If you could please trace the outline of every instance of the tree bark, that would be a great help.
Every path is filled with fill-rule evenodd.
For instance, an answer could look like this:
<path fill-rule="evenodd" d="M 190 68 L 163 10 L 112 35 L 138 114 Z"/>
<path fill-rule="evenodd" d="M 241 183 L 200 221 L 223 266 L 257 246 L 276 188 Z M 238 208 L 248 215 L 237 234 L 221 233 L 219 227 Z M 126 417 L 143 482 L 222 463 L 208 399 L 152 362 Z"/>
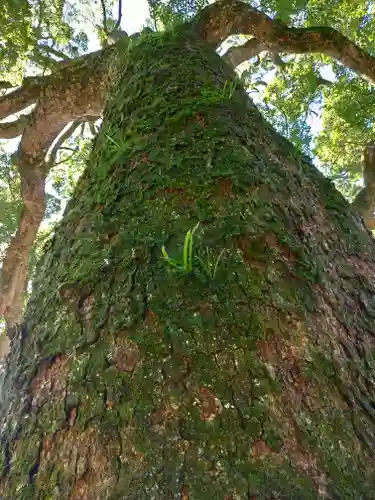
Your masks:
<path fill-rule="evenodd" d="M 298 156 L 294 148 L 265 122 L 227 65 L 208 44 L 184 27 L 172 32 L 143 36 L 114 57 L 113 85 L 89 164 L 39 265 L 24 323 L 8 333 L 13 341 L 2 382 L 1 439 L 3 454 L 0 494 L 3 499 L 257 499 L 374 498 L 375 394 L 374 382 L 375 248 L 371 235 L 330 182 Z"/>

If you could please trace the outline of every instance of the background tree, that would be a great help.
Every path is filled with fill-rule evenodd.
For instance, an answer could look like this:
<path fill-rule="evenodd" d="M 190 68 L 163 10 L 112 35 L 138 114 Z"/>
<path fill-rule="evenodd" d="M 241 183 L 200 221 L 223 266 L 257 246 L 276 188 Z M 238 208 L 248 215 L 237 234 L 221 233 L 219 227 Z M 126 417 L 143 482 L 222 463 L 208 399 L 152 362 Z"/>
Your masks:
<path fill-rule="evenodd" d="M 331 56 L 371 83 L 375 77 L 374 58 L 330 27 L 311 28 L 312 2 L 286 10 L 278 5 L 262 4 L 264 11 L 280 12 L 299 27 L 291 28 L 243 2 L 226 0 L 199 10 L 192 4 L 152 4 L 153 19 L 168 28 L 164 34 L 136 34 L 76 60 L 62 58 L 47 75 L 33 77 L 0 100 L 3 117 L 37 103 L 29 116 L 2 125 L 7 137 L 23 132 L 14 162 L 20 175 L 23 209 L 18 230 L 9 248 L 2 268 L 2 307 L 13 344 L 3 385 L 3 474 L 0 490 L 4 498 L 123 498 L 271 498 L 373 498 L 373 303 L 374 249 L 371 237 L 332 186 L 262 119 L 241 87 L 245 77 L 256 87 L 268 57 L 281 72 L 269 89 L 266 112 L 306 154 L 312 141 L 303 119 L 314 102 L 317 87 L 333 89 L 338 81 L 315 73 L 319 65 L 310 54 Z M 107 99 L 104 121 L 85 169 L 64 216 L 39 263 L 25 321 L 19 326 L 29 253 L 43 215 L 45 178 L 56 159 L 56 151 L 83 121 L 96 121 Z M 373 157 L 371 145 L 366 146 L 364 160 L 366 188 L 355 201 L 361 210 L 365 201 L 367 222 L 373 219 L 371 180 Z M 240 82 L 229 67 L 266 53 Z M 234 34 L 244 45 L 230 47 L 220 59 L 213 51 Z M 287 77 L 298 94 L 300 114 L 288 101 Z M 294 52 L 300 55 L 301 71 L 310 85 L 298 84 Z M 283 100 L 278 102 L 273 93 L 282 89 Z"/>

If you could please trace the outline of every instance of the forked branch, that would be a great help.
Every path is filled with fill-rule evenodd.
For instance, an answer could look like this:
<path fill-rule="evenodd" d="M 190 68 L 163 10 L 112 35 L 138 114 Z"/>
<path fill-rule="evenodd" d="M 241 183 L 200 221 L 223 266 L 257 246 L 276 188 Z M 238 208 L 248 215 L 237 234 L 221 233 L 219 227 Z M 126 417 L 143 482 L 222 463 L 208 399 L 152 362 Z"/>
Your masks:
<path fill-rule="evenodd" d="M 194 24 L 195 28 L 204 39 L 216 47 L 230 36 L 238 34 L 251 35 L 257 40 L 248 44 L 247 50 L 238 51 L 239 55 L 235 57 L 237 65 L 253 56 L 258 42 L 258 51 L 263 43 L 266 51 L 281 53 L 292 53 L 297 54 L 318 53 L 326 55 L 340 62 L 366 80 L 375 84 L 375 59 L 347 38 L 333 28 L 325 27 L 292 28 L 277 20 L 273 20 L 268 16 L 250 5 L 239 0 L 220 0 L 203 9 Z"/>

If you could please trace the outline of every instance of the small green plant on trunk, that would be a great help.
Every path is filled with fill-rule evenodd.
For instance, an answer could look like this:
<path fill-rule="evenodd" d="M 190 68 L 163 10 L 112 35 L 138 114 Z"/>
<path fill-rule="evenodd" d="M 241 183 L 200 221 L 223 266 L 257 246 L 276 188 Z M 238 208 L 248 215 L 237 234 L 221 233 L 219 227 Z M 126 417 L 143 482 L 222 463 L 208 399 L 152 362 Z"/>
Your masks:
<path fill-rule="evenodd" d="M 194 235 L 200 224 L 199 221 L 194 228 L 186 232 L 184 243 L 182 259 L 174 259 L 170 257 L 164 245 L 162 247 L 162 253 L 164 258 L 169 265 L 185 273 L 189 273 L 193 271 L 193 239 Z M 215 278 L 219 264 L 224 253 L 225 249 L 222 249 L 215 261 L 210 249 L 206 246 L 206 259 L 196 256 L 204 271 L 211 279 Z"/>
<path fill-rule="evenodd" d="M 207 246 L 206 249 L 206 254 L 207 258 L 206 261 L 205 261 L 199 257 L 198 258 L 206 274 L 212 279 L 214 279 L 216 275 L 221 259 L 224 253 L 225 249 L 222 249 L 215 261 L 213 256 L 210 250 Z"/>
<path fill-rule="evenodd" d="M 172 259 L 168 254 L 166 249 L 164 245 L 162 247 L 162 253 L 164 258 L 168 264 L 177 269 L 186 273 L 190 273 L 193 268 L 193 237 L 195 232 L 198 228 L 200 223 L 198 222 L 192 230 L 188 230 L 185 236 L 184 246 L 183 251 L 182 259 Z"/>

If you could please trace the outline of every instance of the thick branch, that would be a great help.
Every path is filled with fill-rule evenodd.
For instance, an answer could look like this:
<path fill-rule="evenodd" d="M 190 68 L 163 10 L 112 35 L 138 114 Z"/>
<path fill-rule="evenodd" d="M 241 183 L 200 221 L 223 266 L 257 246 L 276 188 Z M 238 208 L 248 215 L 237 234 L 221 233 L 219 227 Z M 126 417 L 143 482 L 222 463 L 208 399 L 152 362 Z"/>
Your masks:
<path fill-rule="evenodd" d="M 26 105 L 36 102 L 35 110 L 28 116 L 16 157 L 16 162 L 21 178 L 22 213 L 18 229 L 6 252 L 0 276 L 0 316 L 4 316 L 8 327 L 20 322 L 22 314 L 28 273 L 28 258 L 44 215 L 45 205 L 45 180 L 49 170 L 52 166 L 58 149 L 61 145 L 83 120 L 94 120 L 101 114 L 109 78 L 109 69 L 111 61 L 111 54 L 117 51 L 116 46 L 104 51 L 95 53 L 65 66 L 53 75 L 36 82 L 31 82 L 0 100 L 0 111 L 6 115 L 15 112 Z M 0 355 L 6 354 L 2 346 L 8 344 L 0 341 Z M 46 154 L 53 144 L 50 158 L 46 160 Z M 64 128 L 69 122 L 73 122 L 70 127 L 61 133 Z M 13 133 L 18 125 L 12 123 Z"/>
<path fill-rule="evenodd" d="M 19 88 L 13 91 L 0 98 L 0 120 L 3 120 L 12 114 L 18 113 L 29 106 L 35 103 L 40 93 L 41 89 L 41 84 L 39 83 L 27 82 L 26 84 Z"/>
<path fill-rule="evenodd" d="M 28 263 L 29 253 L 34 243 L 39 228 L 44 216 L 45 206 L 45 182 L 46 172 L 31 170 L 28 174 L 28 178 L 21 178 L 21 191 L 23 206 L 18 228 L 16 233 L 6 251 L 6 254 L 2 264 L 0 279 L 0 316 L 4 316 L 6 320 L 7 326 L 12 326 L 18 322 L 22 314 L 28 274 Z"/>
<path fill-rule="evenodd" d="M 4 316 L 8 326 L 12 326 L 19 322 L 22 315 L 28 275 L 28 258 L 44 215 L 46 201 L 45 192 L 45 180 L 49 170 L 53 165 L 59 148 L 80 124 L 81 120 L 72 123 L 57 139 L 50 154 L 48 161 L 26 164 L 27 160 L 36 159 L 19 151 L 18 169 L 21 176 L 21 194 L 23 205 L 19 226 L 16 233 L 7 249 L 1 270 L 0 283 L 0 316 Z M 43 149 L 36 156 L 40 161 L 47 144 L 46 142 Z M 0 344 L 0 358 L 2 349 Z"/>
<path fill-rule="evenodd" d="M 356 211 L 361 214 L 364 219 L 366 224 L 371 230 L 375 230 L 375 219 L 374 215 L 375 209 L 375 145 L 369 144 L 365 149 L 363 157 L 363 169 L 364 187 L 357 195 L 352 204 L 352 208 Z"/>
<path fill-rule="evenodd" d="M 62 145 L 73 133 L 83 122 L 83 120 L 76 120 L 78 121 L 71 122 L 63 131 L 58 137 L 54 143 L 52 149 L 48 155 L 48 160 L 49 168 L 52 168 L 55 164 L 56 159 L 58 151 L 60 150 Z M 63 148 L 66 149 L 72 149 L 70 148 Z"/>
<path fill-rule="evenodd" d="M 72 115 L 66 123 L 80 116 L 93 115 L 97 116 L 101 115 L 103 105 L 104 93 L 107 84 L 108 58 L 111 52 L 117 49 L 112 47 L 105 50 L 97 51 L 75 60 L 56 61 L 57 68 L 53 75 L 28 77 L 24 78 L 22 86 L 0 98 L 0 120 L 4 120 L 10 115 L 18 113 L 36 102 L 43 94 L 48 96 L 51 106 L 58 104 L 60 115 Z M 66 97 L 74 94 L 73 103 Z"/>
<path fill-rule="evenodd" d="M 224 54 L 223 58 L 234 68 L 235 68 L 243 62 L 248 60 L 258 55 L 262 52 L 267 50 L 267 45 L 254 38 L 251 38 L 242 45 L 229 48 L 229 50 Z"/>
<path fill-rule="evenodd" d="M 19 168 L 30 168 L 30 166 L 43 164 L 47 151 L 65 126 L 69 123 L 87 117 L 100 116 L 102 111 L 107 86 L 109 82 L 108 69 L 109 65 L 108 56 L 111 52 L 111 48 L 100 53 L 92 54 L 78 63 L 63 67 L 48 79 L 47 83 L 40 88 L 37 105 L 30 118 L 30 122 L 23 134 L 17 155 Z"/>
<path fill-rule="evenodd" d="M 0 316 L 4 316 L 8 327 L 18 323 L 22 315 L 28 275 L 28 265 L 29 255 L 44 216 L 46 200 L 45 191 L 45 180 L 49 170 L 53 164 L 53 160 L 56 156 L 58 149 L 61 145 L 80 124 L 75 122 L 70 126 L 57 139 L 48 162 L 42 159 L 45 154 L 45 148 L 50 146 L 46 141 L 43 145 L 44 147 L 33 156 L 25 153 L 20 146 L 18 153 L 18 168 L 21 178 L 21 194 L 23 206 L 18 228 L 16 233 L 6 251 L 1 271 L 0 282 Z M 0 355 L 2 350 L 0 345 Z"/>
<path fill-rule="evenodd" d="M 4 123 L 0 123 L 0 139 L 11 139 L 20 136 L 23 132 L 29 120 L 29 116 L 22 116 L 17 120 L 13 121 Z"/>
<path fill-rule="evenodd" d="M 14 87 L 14 85 L 7 81 L 2 81 L 4 80 L 0 81 L 0 90 L 7 90 Z"/>
<path fill-rule="evenodd" d="M 262 12 L 239 0 L 220 0 L 205 8 L 194 23 L 199 35 L 203 37 L 207 42 L 217 46 L 230 36 L 237 34 L 250 34 L 267 47 L 268 51 L 280 53 L 320 53 L 334 58 L 366 80 L 375 83 L 375 59 L 333 28 L 327 27 L 305 28 L 290 28 L 281 22 L 271 18 Z M 243 51 L 244 61 L 249 57 Z M 243 61 L 237 60 L 238 64 Z"/>

